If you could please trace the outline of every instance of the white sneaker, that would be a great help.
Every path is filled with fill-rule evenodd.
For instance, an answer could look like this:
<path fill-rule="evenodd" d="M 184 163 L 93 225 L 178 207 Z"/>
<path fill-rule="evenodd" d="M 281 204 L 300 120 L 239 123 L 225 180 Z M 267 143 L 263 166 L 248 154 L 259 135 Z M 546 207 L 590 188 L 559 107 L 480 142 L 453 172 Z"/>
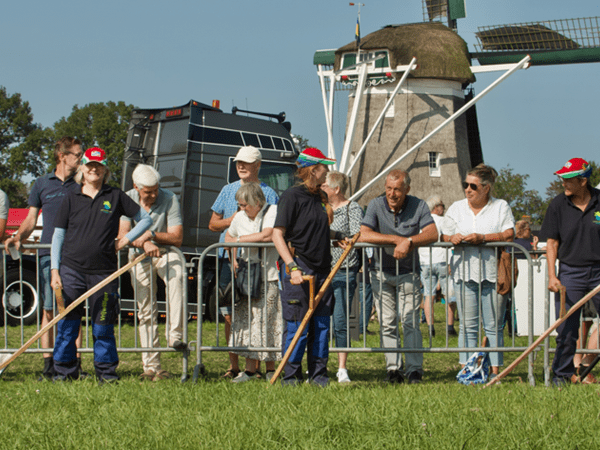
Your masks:
<path fill-rule="evenodd" d="M 346 383 L 351 382 L 351 381 L 348 375 L 347 369 L 344 369 L 340 368 L 337 373 L 338 382 L 341 383 Z"/>

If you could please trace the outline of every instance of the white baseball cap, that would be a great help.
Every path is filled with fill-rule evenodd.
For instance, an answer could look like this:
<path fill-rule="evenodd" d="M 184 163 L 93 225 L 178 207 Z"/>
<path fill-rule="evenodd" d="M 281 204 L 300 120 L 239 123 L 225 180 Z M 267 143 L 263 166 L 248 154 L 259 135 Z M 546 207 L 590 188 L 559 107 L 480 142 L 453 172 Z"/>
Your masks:
<path fill-rule="evenodd" d="M 244 146 L 246 147 L 241 147 L 233 161 L 242 161 L 248 163 L 253 163 L 257 161 L 262 161 L 262 156 L 259 150 L 253 146 Z"/>

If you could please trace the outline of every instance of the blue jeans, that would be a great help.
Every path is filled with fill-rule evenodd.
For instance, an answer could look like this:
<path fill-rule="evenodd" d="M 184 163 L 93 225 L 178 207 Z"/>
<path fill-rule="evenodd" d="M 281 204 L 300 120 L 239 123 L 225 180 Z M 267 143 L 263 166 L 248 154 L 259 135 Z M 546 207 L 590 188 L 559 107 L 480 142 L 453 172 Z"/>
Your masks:
<path fill-rule="evenodd" d="M 232 274 L 229 259 L 225 258 L 219 258 L 219 281 L 218 279 L 219 288 L 224 291 L 229 283 L 232 281 Z M 219 313 L 224 316 L 231 315 L 232 313 L 232 307 L 229 305 L 225 306 L 219 305 Z M 223 300 L 221 298 L 221 303 Z"/>
<path fill-rule="evenodd" d="M 447 289 L 448 265 L 444 262 L 428 265 L 421 264 L 421 280 L 423 287 L 425 296 L 431 296 L 435 293 L 438 282 L 439 282 L 443 295 L 447 296 Z"/>
<path fill-rule="evenodd" d="M 460 280 L 454 284 L 460 322 L 458 346 L 469 348 L 478 347 L 478 334 L 480 319 L 480 306 L 484 331 L 488 338 L 490 347 L 504 347 L 504 339 L 503 332 L 506 303 L 505 297 L 496 293 L 496 284 L 485 280 L 480 283 L 472 281 L 465 282 Z M 490 352 L 490 361 L 492 366 L 501 366 L 503 362 L 503 353 L 497 352 Z M 459 364 L 466 364 L 469 354 L 462 351 L 459 355 Z M 481 295 L 479 291 L 481 286 Z"/>
<path fill-rule="evenodd" d="M 340 269 L 337 274 L 333 277 L 332 284 L 334 298 L 333 323 L 333 330 L 335 338 L 335 347 L 350 347 L 347 330 L 348 318 L 351 311 L 351 306 L 357 285 L 357 271 L 350 268 L 347 272 L 346 269 Z"/>
<path fill-rule="evenodd" d="M 50 255 L 44 255 L 39 257 L 39 291 L 41 295 L 41 303 L 45 311 L 53 311 L 54 307 L 53 294 L 51 284 L 51 259 Z"/>
<path fill-rule="evenodd" d="M 556 377 L 568 378 L 575 373 L 573 362 L 579 331 L 581 309 L 579 309 L 557 328 L 556 349 L 552 365 L 553 372 Z M 566 289 L 565 305 L 568 310 L 583 297 L 600 283 L 600 265 L 596 265 L 580 267 L 570 266 L 560 262 L 559 269 L 559 278 L 561 283 Z M 560 293 L 555 293 L 555 304 L 556 318 L 559 319 L 560 303 Z M 597 309 L 600 307 L 600 294 L 593 297 L 589 302 L 593 302 Z"/>
<path fill-rule="evenodd" d="M 365 281 L 363 284 L 363 273 L 358 273 L 359 297 L 359 303 L 360 307 L 359 314 L 359 333 L 363 335 L 368 326 L 373 306 L 373 297 L 372 288 L 368 274 L 368 270 L 365 271 Z"/>

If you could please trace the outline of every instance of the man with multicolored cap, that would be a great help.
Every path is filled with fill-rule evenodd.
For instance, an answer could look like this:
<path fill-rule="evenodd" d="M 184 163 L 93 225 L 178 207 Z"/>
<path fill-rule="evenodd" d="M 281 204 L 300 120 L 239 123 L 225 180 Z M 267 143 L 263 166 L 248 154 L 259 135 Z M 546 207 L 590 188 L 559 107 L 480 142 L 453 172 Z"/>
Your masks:
<path fill-rule="evenodd" d="M 550 204 L 543 222 L 541 234 L 547 241 L 547 253 L 549 284 L 549 290 L 556 293 L 556 311 L 558 316 L 560 309 L 560 291 L 563 286 L 566 290 L 566 307 L 570 308 L 591 290 L 600 283 L 600 191 L 591 187 L 589 180 L 593 167 L 582 158 L 572 158 L 556 173 L 561 179 L 565 192 L 555 197 Z M 557 328 L 556 350 L 552 366 L 553 372 L 553 385 L 560 385 L 577 380 L 573 363 L 580 321 L 580 311 L 577 311 Z M 596 308 L 600 308 L 600 294 L 592 298 Z M 559 262 L 558 276 L 555 269 L 557 258 Z"/>
<path fill-rule="evenodd" d="M 321 151 L 315 148 L 307 148 L 299 156 L 296 162 L 298 167 L 297 176 L 302 182 L 284 191 L 279 202 L 272 236 L 272 240 L 280 256 L 279 264 L 280 272 L 280 293 L 284 323 L 284 332 L 282 342 L 284 355 L 290 345 L 309 307 L 310 296 L 308 283 L 302 283 L 304 275 L 313 275 L 315 279 L 315 292 L 319 292 L 331 269 L 330 239 L 335 238 L 339 240 L 342 236 L 331 233 L 330 224 L 333 219 L 333 213 L 326 195 L 321 189 L 321 185 L 325 183 L 329 165 L 335 164 L 335 160 L 325 157 Z M 302 361 L 305 349 L 307 353 L 308 377 L 312 383 L 322 386 L 328 385 L 327 365 L 329 352 L 328 341 L 330 320 L 333 310 L 333 296 L 331 287 L 326 291 L 284 368 L 285 373 L 281 383 L 291 385 L 300 383 L 303 378 Z"/>

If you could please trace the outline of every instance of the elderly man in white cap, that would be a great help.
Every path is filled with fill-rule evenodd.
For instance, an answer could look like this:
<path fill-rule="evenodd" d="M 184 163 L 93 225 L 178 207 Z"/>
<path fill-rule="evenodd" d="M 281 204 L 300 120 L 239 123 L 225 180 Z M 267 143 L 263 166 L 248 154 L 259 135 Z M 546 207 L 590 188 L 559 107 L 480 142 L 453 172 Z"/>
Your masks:
<path fill-rule="evenodd" d="M 138 305 L 140 343 L 142 347 L 151 348 L 160 347 L 158 328 L 158 309 L 156 297 L 157 285 L 156 274 L 162 279 L 167 287 L 166 298 L 168 305 L 168 322 L 166 328 L 167 345 L 178 350 L 186 349 L 182 336 L 183 326 L 182 303 L 182 283 L 185 273 L 185 263 L 177 252 L 169 251 L 167 246 L 181 247 L 183 236 L 183 227 L 180 206 L 175 194 L 168 190 L 159 187 L 160 175 L 157 170 L 148 165 L 139 164 L 132 173 L 134 188 L 126 193 L 149 214 L 153 221 L 153 225 L 137 239 L 131 243 L 134 249 L 130 250 L 129 259 L 133 260 L 143 251 L 142 247 L 146 241 L 151 241 L 154 252 L 149 254 L 155 258 L 148 258 L 131 269 L 131 277 L 134 284 Z M 170 378 L 170 374 L 161 368 L 159 352 L 142 352 L 143 371 L 139 379 L 155 381 Z M 122 215 L 120 223 L 119 236 L 125 235 L 131 228 L 131 219 Z M 155 244 L 160 245 L 160 250 Z"/>
<path fill-rule="evenodd" d="M 279 199 L 275 191 L 258 178 L 262 158 L 259 150 L 251 145 L 240 148 L 235 158 L 237 173 L 240 179 L 223 187 L 212 207 L 213 213 L 208 226 L 211 231 L 221 232 L 220 242 L 224 242 L 226 232 L 238 209 L 237 201 L 234 196 L 243 183 L 259 182 L 268 204 L 276 205 Z M 231 271 L 227 253 L 219 249 L 219 287 L 224 290 L 231 280 Z M 229 352 L 230 366 L 223 377 L 234 378 L 239 374 L 238 355 Z M 228 343 L 231 325 L 231 306 L 221 306 L 220 313 L 225 317 L 225 332 Z"/>

